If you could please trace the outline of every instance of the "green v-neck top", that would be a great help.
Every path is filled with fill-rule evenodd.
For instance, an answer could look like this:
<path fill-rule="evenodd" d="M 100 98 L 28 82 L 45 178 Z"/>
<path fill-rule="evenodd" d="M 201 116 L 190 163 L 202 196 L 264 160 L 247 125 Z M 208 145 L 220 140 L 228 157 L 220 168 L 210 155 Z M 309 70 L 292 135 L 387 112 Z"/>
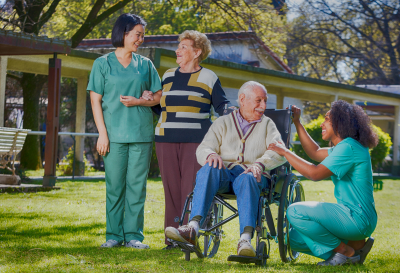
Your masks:
<path fill-rule="evenodd" d="M 110 142 L 122 143 L 143 142 L 152 142 L 154 139 L 154 133 L 151 108 L 144 106 L 137 106 L 127 107 L 120 102 L 120 95 L 127 96 L 132 96 L 139 99 L 145 89 L 154 93 L 161 89 L 161 81 L 156 69 L 150 59 L 134 53 L 132 53 L 132 59 L 129 65 L 125 68 L 118 60 L 114 51 L 103 56 L 98 58 L 94 61 L 87 89 L 88 92 L 92 91 L 102 95 L 102 107 L 105 124 Z"/>
<path fill-rule="evenodd" d="M 362 228 L 368 227 L 368 230 L 363 230 L 367 237 L 372 233 L 375 228 L 377 221 L 377 216 L 373 194 L 373 176 L 370 156 L 368 148 L 363 146 L 357 141 L 349 137 L 340 142 L 334 147 L 328 150 L 329 156 L 324 159 L 321 164 L 328 168 L 333 174 L 331 178 L 335 186 L 334 194 L 339 204 L 342 204 L 349 208 L 355 218 L 357 215 L 364 224 L 359 227 Z"/>

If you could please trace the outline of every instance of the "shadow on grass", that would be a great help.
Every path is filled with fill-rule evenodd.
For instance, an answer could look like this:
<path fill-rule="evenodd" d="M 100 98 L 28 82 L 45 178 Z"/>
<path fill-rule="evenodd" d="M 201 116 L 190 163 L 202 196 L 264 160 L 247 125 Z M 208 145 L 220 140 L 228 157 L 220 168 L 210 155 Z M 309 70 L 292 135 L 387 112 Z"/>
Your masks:
<path fill-rule="evenodd" d="M 339 271 L 337 267 L 319 267 L 314 264 L 302 263 L 284 263 L 277 261 L 267 261 L 266 267 L 260 267 L 253 264 L 243 264 L 206 258 L 202 259 L 197 258 L 193 253 L 190 261 L 184 261 L 184 253 L 179 250 L 173 250 L 167 251 L 160 249 L 156 249 L 140 250 L 121 247 L 106 249 L 98 247 L 92 247 L 84 246 L 66 247 L 40 247 L 27 249 L 7 248 L 7 258 L 15 265 L 19 265 L 44 264 L 50 260 L 54 259 L 54 266 L 63 266 L 67 265 L 70 270 L 73 265 L 80 267 L 90 265 L 95 268 L 106 268 L 109 270 L 121 272 L 140 272 L 135 270 L 150 272 L 171 272 L 171 266 L 174 272 L 222 272 L 226 271 L 261 272 L 269 271 L 278 272 L 282 271 L 289 272 L 365 272 L 370 270 L 369 266 L 363 265 L 349 265 L 341 266 Z M 377 263 L 384 262 L 384 258 L 382 261 L 376 260 Z M 158 271 L 153 271 L 155 266 Z M 20 258 L 24 255 L 24 259 Z"/>
<path fill-rule="evenodd" d="M 82 233 L 86 233 L 89 235 L 98 235 L 97 229 L 105 228 L 105 224 L 99 223 L 95 223 L 88 225 L 83 225 L 81 222 L 78 226 L 73 223 L 69 225 L 51 226 L 50 227 L 42 226 L 38 228 L 33 228 L 27 225 L 26 228 L 21 228 L 21 224 L 9 225 L 5 228 L 1 228 L 0 232 L 3 236 L 0 236 L 0 241 L 6 241 L 11 242 L 12 240 L 19 241 L 23 238 L 18 237 L 20 236 L 32 238 L 41 238 L 47 236 L 52 236 L 56 234 L 60 236 L 71 235 L 72 238 L 74 234 Z M 25 220 L 31 220 L 31 218 L 27 217 L 18 217 Z M 15 239 L 11 237 L 16 236 Z M 93 232 L 94 229 L 97 232 Z M 49 220 L 49 225 L 51 222 Z"/>

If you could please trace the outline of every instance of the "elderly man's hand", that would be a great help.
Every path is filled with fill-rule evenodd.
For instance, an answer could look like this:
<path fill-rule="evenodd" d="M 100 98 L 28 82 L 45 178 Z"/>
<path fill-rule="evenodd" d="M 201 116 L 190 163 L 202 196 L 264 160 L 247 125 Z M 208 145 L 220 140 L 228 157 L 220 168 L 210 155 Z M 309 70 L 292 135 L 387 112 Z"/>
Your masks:
<path fill-rule="evenodd" d="M 214 168 L 216 168 L 218 167 L 219 169 L 224 168 L 224 169 L 226 168 L 221 157 L 217 154 L 211 154 L 207 159 L 205 162 L 206 165 L 208 163 L 211 168 L 212 164 Z"/>
<path fill-rule="evenodd" d="M 261 172 L 262 174 L 261 168 L 257 165 L 253 165 L 251 166 L 244 171 L 243 174 L 246 174 L 250 172 L 254 174 L 253 175 L 260 184 L 261 180 Z"/>

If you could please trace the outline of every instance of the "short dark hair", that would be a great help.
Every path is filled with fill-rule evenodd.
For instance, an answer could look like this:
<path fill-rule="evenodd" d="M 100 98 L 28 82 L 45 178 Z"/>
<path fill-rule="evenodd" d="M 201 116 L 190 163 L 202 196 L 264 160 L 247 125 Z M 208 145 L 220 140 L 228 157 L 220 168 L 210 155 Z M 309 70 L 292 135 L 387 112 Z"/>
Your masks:
<path fill-rule="evenodd" d="M 111 39 L 113 47 L 124 47 L 124 38 L 125 34 L 131 31 L 135 26 L 140 24 L 141 25 L 146 26 L 147 24 L 143 18 L 137 15 L 133 14 L 126 13 L 119 16 L 114 25 L 112 31 Z"/>
<path fill-rule="evenodd" d="M 337 101 L 332 103 L 329 118 L 333 128 L 334 133 L 339 136 L 343 139 L 350 137 L 356 140 L 365 147 L 374 148 L 378 143 L 378 137 L 375 131 L 372 127 L 371 121 L 367 114 L 363 110 L 360 106 L 351 104 L 347 102 L 342 100 Z"/>

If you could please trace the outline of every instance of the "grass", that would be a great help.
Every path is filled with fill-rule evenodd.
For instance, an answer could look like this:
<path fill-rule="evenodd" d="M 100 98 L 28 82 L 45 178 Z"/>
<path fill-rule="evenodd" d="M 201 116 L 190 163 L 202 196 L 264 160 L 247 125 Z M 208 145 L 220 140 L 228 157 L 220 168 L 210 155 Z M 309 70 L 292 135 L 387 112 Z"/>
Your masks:
<path fill-rule="evenodd" d="M 164 247 L 163 224 L 163 216 L 164 206 L 162 185 L 159 180 L 148 180 L 147 199 L 145 207 L 145 243 L 150 244 L 151 250 L 141 250 L 122 248 L 100 249 L 99 245 L 105 241 L 105 184 L 103 180 L 83 181 L 68 181 L 56 183 L 62 190 L 48 192 L 7 194 L 0 194 L 0 272 L 248 272 L 400 272 L 400 256 L 398 231 L 400 227 L 399 216 L 400 194 L 398 180 L 383 180 L 383 190 L 375 192 L 376 205 L 379 218 L 378 225 L 374 235 L 376 242 L 364 265 L 348 266 L 329 268 L 320 268 L 314 265 L 320 260 L 303 254 L 297 262 L 286 265 L 280 261 L 277 244 L 271 241 L 271 253 L 265 268 L 228 262 L 226 258 L 235 252 L 239 229 L 238 221 L 233 221 L 224 226 L 225 237 L 216 256 L 211 259 L 198 259 L 193 253 L 191 262 L 184 261 L 184 254 L 178 250 L 168 251 L 160 250 Z M 334 202 L 332 182 L 327 181 L 316 183 L 303 180 L 307 200 Z"/>
<path fill-rule="evenodd" d="M 44 176 L 44 169 L 41 169 L 37 170 L 26 170 L 24 171 L 24 175 L 28 177 L 39 177 Z M 85 176 L 104 176 L 106 172 L 102 171 L 93 171 L 91 172 L 85 171 Z M 63 172 L 57 170 L 56 172 L 56 176 L 64 176 Z M 70 174 L 69 176 L 71 176 Z"/>

